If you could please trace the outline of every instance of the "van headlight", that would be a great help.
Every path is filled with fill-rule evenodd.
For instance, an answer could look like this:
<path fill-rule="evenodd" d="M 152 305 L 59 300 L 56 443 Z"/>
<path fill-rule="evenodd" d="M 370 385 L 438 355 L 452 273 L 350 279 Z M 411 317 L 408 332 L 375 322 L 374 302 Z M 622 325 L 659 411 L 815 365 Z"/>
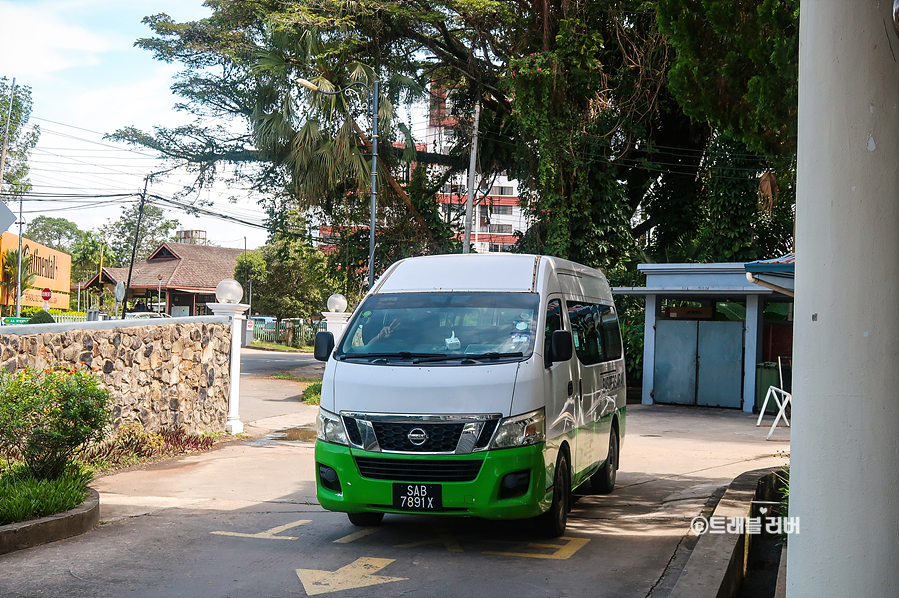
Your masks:
<path fill-rule="evenodd" d="M 491 449 L 500 449 L 527 446 L 537 444 L 545 441 L 545 410 L 541 408 L 535 411 L 503 419 L 498 426 L 489 447 Z"/>
<path fill-rule="evenodd" d="M 317 436 L 319 440 L 336 444 L 344 445 L 348 444 L 345 430 L 341 418 L 337 415 L 320 408 L 319 411 L 316 424 Z"/>

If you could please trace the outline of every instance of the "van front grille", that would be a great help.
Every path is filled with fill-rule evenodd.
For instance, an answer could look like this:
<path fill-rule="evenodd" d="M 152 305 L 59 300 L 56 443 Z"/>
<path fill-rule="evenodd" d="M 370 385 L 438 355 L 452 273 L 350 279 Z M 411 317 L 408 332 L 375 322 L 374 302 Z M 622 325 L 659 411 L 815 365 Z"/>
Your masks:
<path fill-rule="evenodd" d="M 464 427 L 464 423 L 406 423 L 373 421 L 372 424 L 381 450 L 403 452 L 424 452 L 429 453 L 454 452 Z M 420 445 L 413 444 L 408 437 L 409 433 L 416 428 L 424 431 L 428 438 Z"/>
<path fill-rule="evenodd" d="M 356 456 L 355 460 L 361 475 L 366 478 L 381 480 L 417 482 L 468 482 L 477 479 L 483 460 L 445 460 L 389 459 L 362 457 Z"/>

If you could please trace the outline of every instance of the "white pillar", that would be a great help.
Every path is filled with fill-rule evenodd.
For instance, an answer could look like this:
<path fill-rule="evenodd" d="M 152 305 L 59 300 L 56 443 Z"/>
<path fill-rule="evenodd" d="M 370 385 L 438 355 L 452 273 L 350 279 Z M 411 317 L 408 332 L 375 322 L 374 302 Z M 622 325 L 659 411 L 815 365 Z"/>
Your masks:
<path fill-rule="evenodd" d="M 746 312 L 744 348 L 744 360 L 743 411 L 751 413 L 755 404 L 756 382 L 756 365 L 761 357 L 764 299 L 758 295 L 746 295 Z"/>
<path fill-rule="evenodd" d="M 239 417 L 240 365 L 241 338 L 245 319 L 242 314 L 249 308 L 249 304 L 229 303 L 206 303 L 207 307 L 211 309 L 215 315 L 225 315 L 231 317 L 231 339 L 229 407 L 225 429 L 228 434 L 239 434 L 243 432 L 244 426 Z"/>
<path fill-rule="evenodd" d="M 790 517 L 800 518 L 800 533 L 791 537 L 788 545 L 787 598 L 867 596 L 899 596 L 899 344 L 899 310 L 895 307 L 899 289 L 899 62 L 899 40 L 893 30 L 890 2 L 819 0 L 802 3 L 800 34 L 800 84 L 792 441 L 791 450 Z"/>
<path fill-rule="evenodd" d="M 657 295 L 647 295 L 645 301 L 644 349 L 643 366 L 642 404 L 647 405 L 653 405 L 652 393 L 654 381 L 654 361 L 655 339 L 655 328 L 657 308 Z"/>
<path fill-rule="evenodd" d="M 326 321 L 326 325 L 327 331 L 332 333 L 335 339 L 335 343 L 339 343 L 342 335 L 347 326 L 348 320 L 353 313 L 341 312 L 321 312 Z"/>

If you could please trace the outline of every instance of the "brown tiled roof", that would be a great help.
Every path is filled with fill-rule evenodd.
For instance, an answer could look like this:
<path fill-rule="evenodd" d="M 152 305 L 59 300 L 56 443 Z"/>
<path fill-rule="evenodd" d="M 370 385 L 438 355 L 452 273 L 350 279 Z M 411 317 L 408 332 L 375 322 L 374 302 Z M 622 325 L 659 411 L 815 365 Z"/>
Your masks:
<path fill-rule="evenodd" d="M 172 289 L 202 289 L 213 293 L 217 284 L 224 279 L 234 277 L 237 256 L 245 250 L 238 249 L 176 243 L 171 242 L 161 245 L 149 259 L 134 264 L 131 281 L 131 288 L 148 288 L 155 289 L 159 283 L 157 276 L 162 275 L 161 287 Z M 128 282 L 128 268 L 103 268 L 103 283 Z"/>

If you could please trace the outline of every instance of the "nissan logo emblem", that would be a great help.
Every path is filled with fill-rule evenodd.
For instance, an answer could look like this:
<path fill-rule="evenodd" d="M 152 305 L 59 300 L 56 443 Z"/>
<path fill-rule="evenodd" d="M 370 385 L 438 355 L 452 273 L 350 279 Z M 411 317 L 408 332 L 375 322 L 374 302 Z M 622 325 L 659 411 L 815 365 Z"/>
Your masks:
<path fill-rule="evenodd" d="M 408 440 L 415 446 L 421 446 L 427 441 L 428 437 L 427 433 L 423 429 L 416 427 L 409 432 L 407 436 Z"/>

